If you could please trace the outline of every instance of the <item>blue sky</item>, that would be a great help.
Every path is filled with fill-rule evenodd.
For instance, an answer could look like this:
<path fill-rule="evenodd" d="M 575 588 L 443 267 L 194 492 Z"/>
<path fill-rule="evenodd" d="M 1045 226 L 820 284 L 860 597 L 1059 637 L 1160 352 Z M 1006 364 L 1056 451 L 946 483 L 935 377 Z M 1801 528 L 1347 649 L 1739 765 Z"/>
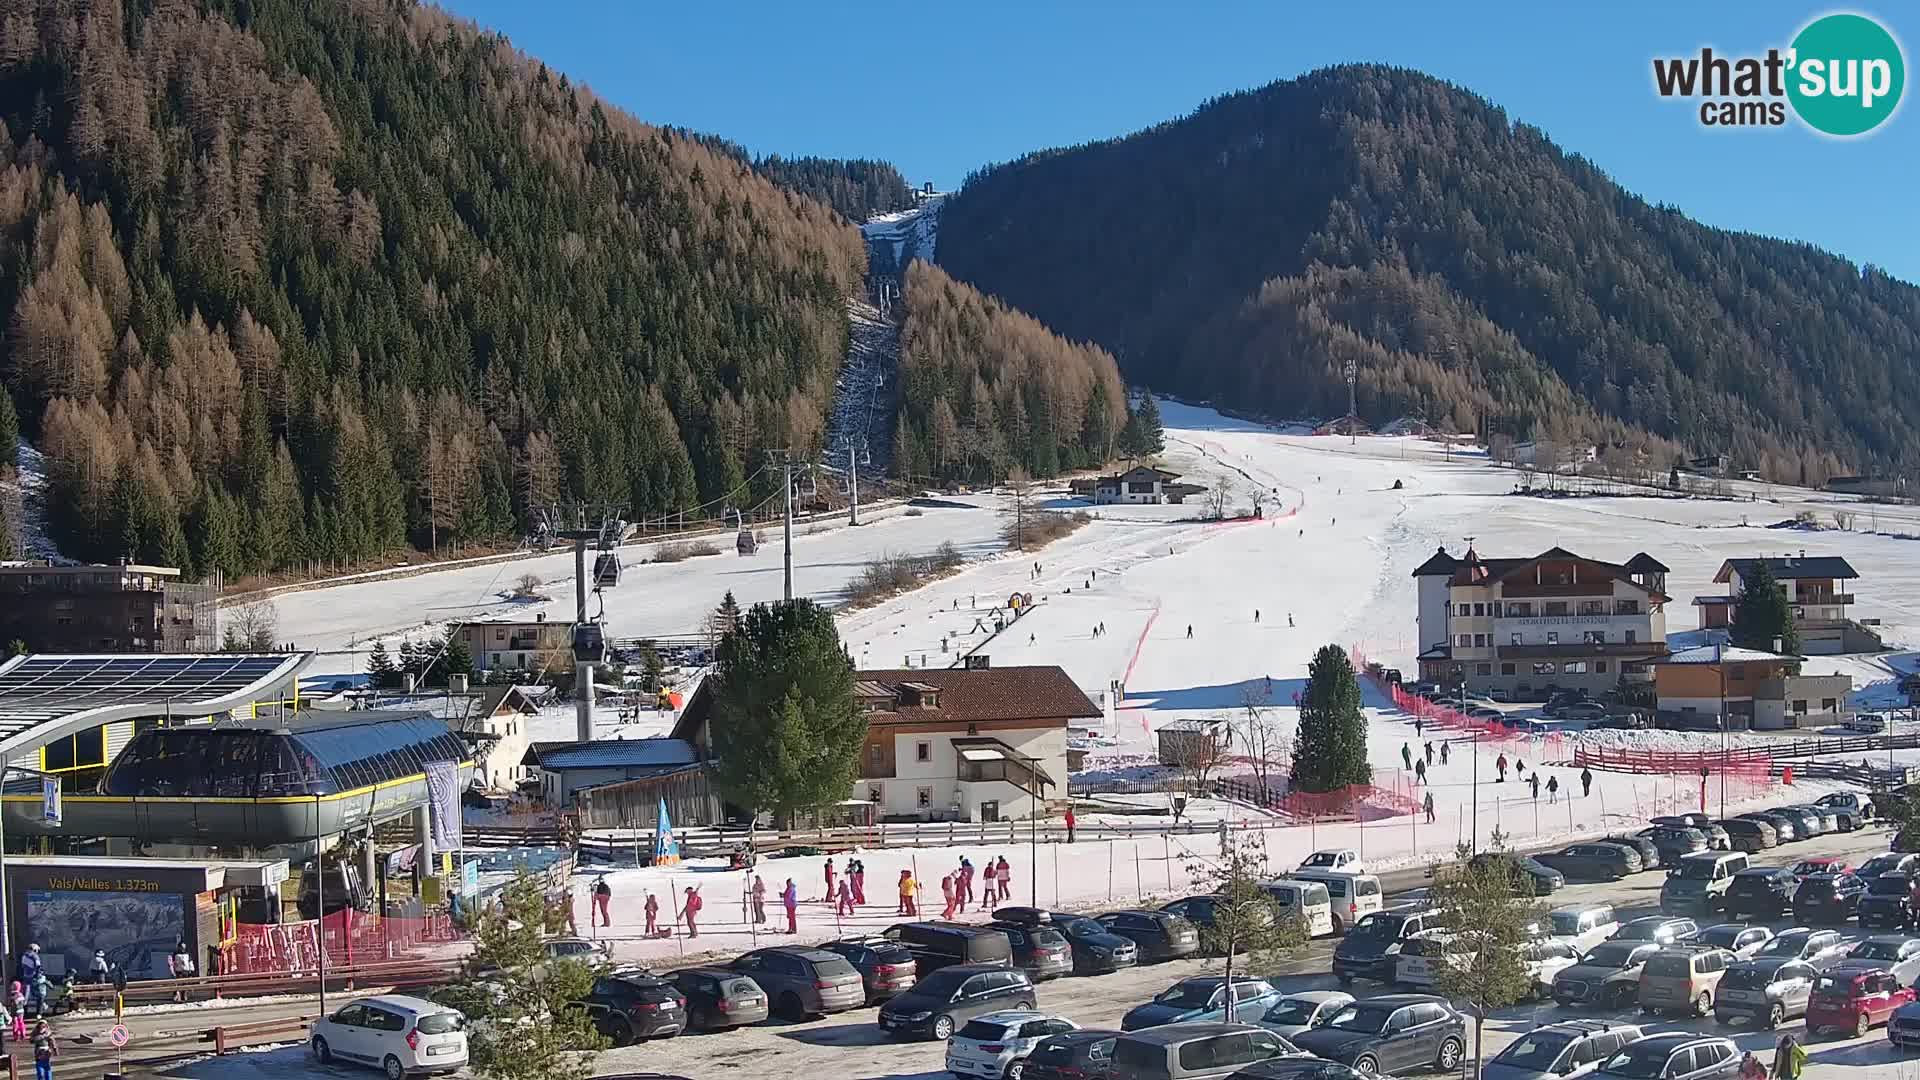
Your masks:
<path fill-rule="evenodd" d="M 1654 96 L 1651 57 L 1696 54 L 1703 44 L 1736 56 L 1785 46 L 1803 23 L 1836 7 L 1802 4 L 1330 3 L 969 0 L 943 4 L 673 3 L 597 0 L 547 4 L 516 0 L 440 0 L 455 12 L 508 35 L 518 46 L 646 120 L 717 133 L 757 152 L 892 160 L 910 179 L 953 188 L 974 168 L 1032 150 L 1118 135 L 1188 112 L 1207 98 L 1340 62 L 1369 61 L 1412 67 L 1466 86 L 1596 162 L 1630 190 L 1715 225 L 1802 240 L 1920 282 L 1920 218 L 1913 194 L 1920 171 L 1920 107 L 1910 101 L 1871 137 L 1845 141 L 1823 138 L 1801 127 L 1713 130 L 1700 126 L 1695 105 Z M 1901 39 L 1910 67 L 1919 59 L 1920 11 L 1885 3 L 1844 8 L 1876 17 Z"/>

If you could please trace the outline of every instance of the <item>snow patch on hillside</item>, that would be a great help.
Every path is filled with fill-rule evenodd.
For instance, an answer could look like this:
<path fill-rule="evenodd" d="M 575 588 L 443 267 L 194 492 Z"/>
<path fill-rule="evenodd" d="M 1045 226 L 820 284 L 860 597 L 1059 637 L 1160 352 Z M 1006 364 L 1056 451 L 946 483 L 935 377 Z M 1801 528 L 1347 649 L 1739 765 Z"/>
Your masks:
<path fill-rule="evenodd" d="M 17 513 L 19 534 L 19 557 L 65 562 L 46 529 L 48 487 L 45 456 L 23 438 L 18 444 L 18 467 L 13 477 L 0 479 L 0 508 L 10 515 Z"/>

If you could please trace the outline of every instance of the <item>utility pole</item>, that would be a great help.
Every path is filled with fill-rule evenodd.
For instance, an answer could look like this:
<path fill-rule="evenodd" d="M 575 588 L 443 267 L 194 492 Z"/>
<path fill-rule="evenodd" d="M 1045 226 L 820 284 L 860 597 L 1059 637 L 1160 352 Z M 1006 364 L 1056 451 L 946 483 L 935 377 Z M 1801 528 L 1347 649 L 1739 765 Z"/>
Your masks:
<path fill-rule="evenodd" d="M 1357 443 L 1357 410 L 1356 397 L 1357 361 L 1350 359 L 1345 364 L 1344 373 L 1349 392 L 1349 404 L 1348 419 L 1350 438 L 1350 445 Z"/>
<path fill-rule="evenodd" d="M 849 480 L 850 514 L 849 524 L 855 526 L 860 524 L 858 516 L 858 476 L 857 472 L 858 458 L 858 449 L 850 445 L 848 450 L 849 460 Z"/>
<path fill-rule="evenodd" d="M 770 464 L 782 470 L 784 494 L 783 550 L 783 597 L 785 602 L 791 603 L 793 599 L 792 572 L 793 475 L 793 459 L 790 451 L 785 449 L 767 451 Z"/>

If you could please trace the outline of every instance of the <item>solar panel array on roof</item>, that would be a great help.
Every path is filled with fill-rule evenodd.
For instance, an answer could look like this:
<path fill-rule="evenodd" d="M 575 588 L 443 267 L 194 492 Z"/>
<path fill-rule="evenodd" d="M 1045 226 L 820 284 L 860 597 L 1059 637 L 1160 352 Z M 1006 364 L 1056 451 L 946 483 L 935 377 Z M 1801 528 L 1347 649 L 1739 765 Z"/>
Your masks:
<path fill-rule="evenodd" d="M 0 734 L 12 734 L 42 722 L 110 706 L 173 704 L 183 709 L 244 692 L 292 665 L 298 658 L 285 655 L 208 655 L 182 656 L 28 656 L 0 671 Z"/>

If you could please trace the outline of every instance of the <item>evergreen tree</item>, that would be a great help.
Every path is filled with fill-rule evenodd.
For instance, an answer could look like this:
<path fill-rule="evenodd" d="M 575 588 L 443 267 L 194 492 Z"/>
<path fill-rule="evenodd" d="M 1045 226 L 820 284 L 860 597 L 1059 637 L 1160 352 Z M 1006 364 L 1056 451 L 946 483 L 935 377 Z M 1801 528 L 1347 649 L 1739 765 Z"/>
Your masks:
<path fill-rule="evenodd" d="M 370 652 L 368 663 L 369 682 L 375 689 L 390 689 L 398 684 L 397 671 L 383 640 L 376 640 Z"/>
<path fill-rule="evenodd" d="M 1766 559 L 1757 559 L 1751 574 L 1742 574 L 1742 588 L 1737 598 L 1730 631 L 1730 640 L 1735 646 L 1762 651 L 1795 654 L 1799 653 L 1800 643 L 1791 605 L 1786 589 L 1775 577 Z"/>
<path fill-rule="evenodd" d="M 452 676 L 463 675 L 471 677 L 473 670 L 473 657 L 463 635 L 456 632 L 449 634 L 439 651 L 439 659 L 435 666 L 443 680 L 450 680 Z"/>
<path fill-rule="evenodd" d="M 853 700 L 853 667 L 843 651 L 831 612 L 803 598 L 789 603 L 756 605 L 742 616 L 736 630 L 721 640 L 713 673 L 714 697 L 710 725 L 717 764 L 714 781 L 725 798 L 739 806 L 774 812 L 778 821 L 788 822 L 796 810 L 830 804 L 847 798 L 858 776 L 859 755 L 867 733 L 867 721 Z"/>
<path fill-rule="evenodd" d="M 4 386 L 0 386 L 0 468 L 9 468 L 16 467 L 18 463 L 18 443 L 20 432 L 19 419 L 11 393 Z"/>
<path fill-rule="evenodd" d="M 13 639 L 6 644 L 4 657 L 9 658 L 26 654 L 31 651 L 26 641 L 22 639 Z"/>
<path fill-rule="evenodd" d="M 1156 399 L 1150 392 L 1143 395 L 1133 417 L 1135 424 L 1136 456 L 1150 459 L 1158 456 L 1164 452 L 1164 435 L 1163 426 Z"/>
<path fill-rule="evenodd" d="M 421 655 L 411 638 L 403 638 L 399 651 L 399 672 L 404 675 L 418 676 L 420 672 L 422 661 Z"/>
<path fill-rule="evenodd" d="M 1292 758 L 1291 787 L 1298 791 L 1327 792 L 1372 781 L 1367 746 L 1367 725 L 1361 710 L 1361 694 L 1350 659 L 1341 647 L 1329 644 L 1319 649 L 1310 664 L 1308 682 L 1302 696 Z"/>
<path fill-rule="evenodd" d="M 1254 840 L 1246 833 L 1231 834 L 1217 858 L 1192 861 L 1187 868 L 1190 882 L 1212 897 L 1211 920 L 1198 921 L 1204 955 L 1220 957 L 1229 986 L 1234 978 L 1236 961 L 1244 956 L 1243 972 L 1253 978 L 1278 973 L 1283 961 L 1307 943 L 1310 935 L 1303 920 L 1282 910 L 1263 884 L 1276 876 L 1270 868 L 1263 843 Z"/>
<path fill-rule="evenodd" d="M 1456 933 L 1445 942 L 1446 955 L 1435 959 L 1436 990 L 1450 999 L 1468 1003 L 1467 1012 L 1475 1018 L 1475 1059 L 1480 1059 L 1485 1018 L 1491 1012 L 1537 994 L 1523 951 L 1535 938 L 1535 927 L 1545 922 L 1546 908 L 1533 900 L 1530 885 L 1523 893 L 1515 883 L 1531 880 L 1505 849 L 1504 839 L 1496 829 L 1489 852 L 1475 858 L 1470 844 L 1460 844 L 1454 865 L 1434 868 L 1432 901 L 1439 913 L 1439 925 Z M 1452 1053 L 1440 1052 L 1439 1065 L 1443 1073 L 1454 1071 L 1463 1049 L 1455 1045 Z"/>

